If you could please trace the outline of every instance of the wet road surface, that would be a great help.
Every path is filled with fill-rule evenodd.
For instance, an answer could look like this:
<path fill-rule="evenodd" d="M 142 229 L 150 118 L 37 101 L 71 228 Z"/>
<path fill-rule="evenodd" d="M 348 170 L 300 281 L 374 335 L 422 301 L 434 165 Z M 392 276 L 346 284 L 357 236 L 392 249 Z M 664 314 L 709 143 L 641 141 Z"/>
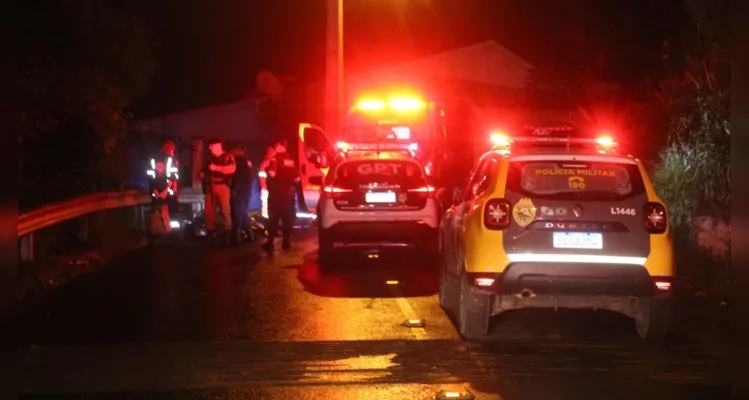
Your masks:
<path fill-rule="evenodd" d="M 520 311 L 502 316 L 488 341 L 463 342 L 438 304 L 436 263 L 424 255 L 385 252 L 375 259 L 356 252 L 347 253 L 342 268 L 321 274 L 316 263 L 316 239 L 311 236 L 298 240 L 293 251 L 270 258 L 250 246 L 226 249 L 170 245 L 154 246 L 125 255 L 106 268 L 80 278 L 4 324 L 18 345 L 17 386 L 26 398 L 145 399 L 434 399 L 438 391 L 468 389 L 479 399 L 720 399 L 729 397 L 728 350 L 720 335 L 690 315 L 682 317 L 675 334 L 662 348 L 650 349 L 640 346 L 630 320 L 606 312 Z M 401 326 L 406 319 L 425 319 L 425 327 L 412 328 Z"/>

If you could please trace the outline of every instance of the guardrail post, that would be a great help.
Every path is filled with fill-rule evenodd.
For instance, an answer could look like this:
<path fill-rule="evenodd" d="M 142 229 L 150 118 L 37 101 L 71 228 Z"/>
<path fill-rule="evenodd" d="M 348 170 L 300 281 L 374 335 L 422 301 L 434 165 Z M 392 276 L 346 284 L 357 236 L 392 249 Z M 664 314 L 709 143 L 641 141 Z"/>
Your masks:
<path fill-rule="evenodd" d="M 20 254 L 22 262 L 30 262 L 34 261 L 34 233 L 30 233 L 20 239 Z"/>

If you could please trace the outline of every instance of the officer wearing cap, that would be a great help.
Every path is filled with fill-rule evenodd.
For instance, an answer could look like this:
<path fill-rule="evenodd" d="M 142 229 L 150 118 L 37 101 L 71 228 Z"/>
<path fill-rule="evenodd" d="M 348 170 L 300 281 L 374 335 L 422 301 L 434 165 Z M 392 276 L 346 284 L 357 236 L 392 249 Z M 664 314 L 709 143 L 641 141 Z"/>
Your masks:
<path fill-rule="evenodd" d="M 209 143 L 210 159 L 207 166 L 201 172 L 200 178 L 204 179 L 206 198 L 205 202 L 206 228 L 210 238 L 214 238 L 218 236 L 216 232 L 216 211 L 219 211 L 223 224 L 223 237 L 225 244 L 229 244 L 232 227 L 231 208 L 231 188 L 230 190 L 231 179 L 236 170 L 236 164 L 233 155 L 224 151 L 222 142 L 218 139 L 211 139 Z"/>
<path fill-rule="evenodd" d="M 262 247 L 268 254 L 273 254 L 275 248 L 274 243 L 280 220 L 283 226 L 283 250 L 290 250 L 290 238 L 295 221 L 296 214 L 295 201 L 296 188 L 301 179 L 301 175 L 296 160 L 287 153 L 287 140 L 281 140 L 275 144 L 275 153 L 266 170 L 268 191 L 268 209 L 269 215 L 268 240 Z"/>

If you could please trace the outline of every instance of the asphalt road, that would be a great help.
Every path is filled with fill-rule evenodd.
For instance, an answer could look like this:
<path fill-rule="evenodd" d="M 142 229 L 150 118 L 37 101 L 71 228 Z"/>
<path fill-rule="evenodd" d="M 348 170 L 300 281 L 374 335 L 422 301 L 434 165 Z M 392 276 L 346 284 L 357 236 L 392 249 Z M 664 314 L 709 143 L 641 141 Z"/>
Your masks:
<path fill-rule="evenodd" d="M 83 277 L 62 288 L 12 320 L 4 322 L 3 334 L 18 342 L 17 363 L 13 372 L 23 398 L 128 399 L 434 399 L 439 390 L 469 390 L 479 399 L 721 399 L 729 397 L 728 350 L 723 334 L 690 308 L 682 313 L 674 334 L 662 348 L 650 349 L 640 346 L 630 320 L 606 312 L 518 311 L 498 320 L 490 341 L 462 342 L 453 325 L 440 308 L 436 299 L 437 277 L 433 261 L 425 255 L 384 252 L 377 259 L 352 251 L 340 270 L 321 274 L 316 263 L 316 239 L 311 236 L 297 240 L 293 251 L 270 258 L 256 250 L 256 246 L 222 249 L 191 245 L 165 245 L 144 248 L 117 259 L 106 268 Z M 402 327 L 406 319 L 425 319 L 424 328 Z"/>

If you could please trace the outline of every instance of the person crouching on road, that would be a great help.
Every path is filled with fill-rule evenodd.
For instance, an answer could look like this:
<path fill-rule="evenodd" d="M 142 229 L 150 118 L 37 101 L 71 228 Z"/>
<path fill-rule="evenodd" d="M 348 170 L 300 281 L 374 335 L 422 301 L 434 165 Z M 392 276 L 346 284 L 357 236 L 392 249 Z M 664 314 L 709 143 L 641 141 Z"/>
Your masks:
<path fill-rule="evenodd" d="M 230 186 L 231 178 L 236 170 L 236 166 L 234 158 L 230 153 L 225 152 L 221 141 L 217 139 L 212 139 L 209 143 L 209 150 L 211 154 L 210 160 L 207 166 L 207 170 L 209 174 L 208 188 L 205 202 L 206 222 L 206 229 L 210 238 L 214 238 L 218 236 L 216 232 L 216 211 L 218 208 L 223 224 L 223 240 L 225 244 L 229 244 L 232 226 L 231 209 L 231 193 Z"/>
<path fill-rule="evenodd" d="M 273 254 L 275 248 L 274 242 L 280 220 L 283 226 L 283 250 L 290 250 L 290 239 L 296 216 L 295 199 L 296 187 L 301 179 L 299 168 L 294 158 L 286 152 L 286 140 L 281 140 L 275 146 L 275 155 L 271 160 L 267 169 L 268 201 L 269 222 L 268 227 L 268 240 L 262 247 L 269 254 Z"/>
<path fill-rule="evenodd" d="M 238 243 L 248 240 L 254 241 L 254 234 L 251 228 L 249 213 L 249 205 L 253 180 L 252 167 L 251 163 L 245 156 L 242 145 L 238 145 L 232 149 L 231 153 L 235 159 L 236 171 L 232 176 L 231 189 L 231 202 L 232 218 L 234 229 L 232 237 Z"/>

